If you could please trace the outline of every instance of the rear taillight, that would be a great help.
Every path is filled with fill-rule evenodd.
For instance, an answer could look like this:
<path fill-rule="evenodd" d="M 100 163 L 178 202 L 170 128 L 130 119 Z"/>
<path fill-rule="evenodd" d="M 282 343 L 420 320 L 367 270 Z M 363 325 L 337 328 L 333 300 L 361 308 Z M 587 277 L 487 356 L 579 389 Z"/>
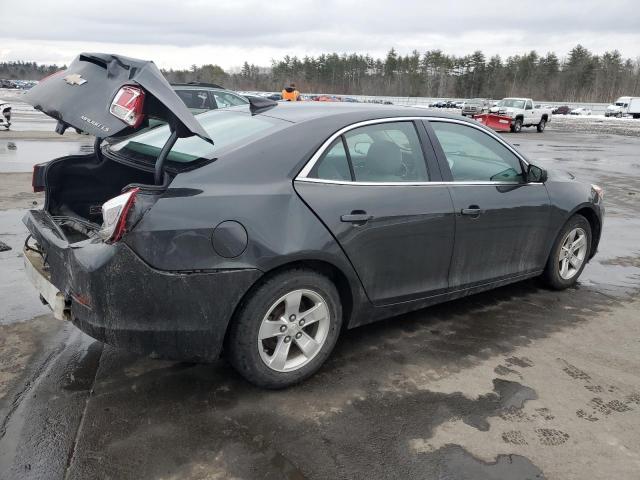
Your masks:
<path fill-rule="evenodd" d="M 110 107 L 110 113 L 130 126 L 134 128 L 138 127 L 144 118 L 143 109 L 145 94 L 143 90 L 137 87 L 131 86 L 123 86 L 117 93 L 114 98 Z"/>
<path fill-rule="evenodd" d="M 102 211 L 103 223 L 100 231 L 100 235 L 106 242 L 116 242 L 120 240 L 125 232 L 127 217 L 129 212 L 134 204 L 139 189 L 135 188 L 109 200 L 102 205 Z"/>
<path fill-rule="evenodd" d="M 37 164 L 33 166 L 32 180 L 32 184 L 33 192 L 42 192 L 45 190 L 44 175 L 44 169 L 45 165 L 41 164 Z"/>

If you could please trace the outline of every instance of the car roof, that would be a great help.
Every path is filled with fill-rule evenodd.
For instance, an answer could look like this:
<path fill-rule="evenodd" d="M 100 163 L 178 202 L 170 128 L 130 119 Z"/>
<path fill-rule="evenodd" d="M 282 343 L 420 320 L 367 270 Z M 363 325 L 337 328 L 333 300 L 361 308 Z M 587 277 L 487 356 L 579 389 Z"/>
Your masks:
<path fill-rule="evenodd" d="M 295 123 L 328 118 L 349 116 L 349 123 L 382 118 L 397 117 L 429 117 L 452 118 L 460 120 L 466 120 L 461 115 L 447 114 L 418 107 L 344 102 L 311 102 L 280 102 L 274 107 L 259 114 Z M 234 107 L 234 109 L 244 109 L 248 111 L 248 107 Z"/>
<path fill-rule="evenodd" d="M 217 84 L 201 82 L 188 82 L 186 83 L 171 83 L 170 85 L 173 87 L 183 87 L 204 88 L 209 88 L 227 90 L 222 86 Z"/>

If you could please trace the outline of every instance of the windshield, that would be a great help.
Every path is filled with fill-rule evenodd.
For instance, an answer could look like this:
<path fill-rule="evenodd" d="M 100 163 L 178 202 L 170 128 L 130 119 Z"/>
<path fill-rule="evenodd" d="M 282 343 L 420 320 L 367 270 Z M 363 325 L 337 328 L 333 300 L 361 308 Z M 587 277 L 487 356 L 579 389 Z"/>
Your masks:
<path fill-rule="evenodd" d="M 524 100 L 512 99 L 502 99 L 498 104 L 498 106 L 502 107 L 513 108 L 523 109 L 525 105 L 525 101 Z"/>
<path fill-rule="evenodd" d="M 475 98 L 477 99 L 472 99 L 465 102 L 466 104 L 471 105 L 480 105 L 484 103 L 483 99 L 479 99 Z"/>
<path fill-rule="evenodd" d="M 256 115 L 252 116 L 243 108 L 241 111 L 223 110 L 214 110 L 196 116 L 198 121 L 213 140 L 214 146 L 196 136 L 178 139 L 168 156 L 167 160 L 172 162 L 187 163 L 203 159 L 211 159 L 220 154 L 220 152 L 263 137 L 286 126 L 288 122 L 273 118 Z M 109 147 L 111 151 L 124 155 L 154 162 L 157 158 L 170 133 L 168 125 L 162 125 L 129 138 Z"/>

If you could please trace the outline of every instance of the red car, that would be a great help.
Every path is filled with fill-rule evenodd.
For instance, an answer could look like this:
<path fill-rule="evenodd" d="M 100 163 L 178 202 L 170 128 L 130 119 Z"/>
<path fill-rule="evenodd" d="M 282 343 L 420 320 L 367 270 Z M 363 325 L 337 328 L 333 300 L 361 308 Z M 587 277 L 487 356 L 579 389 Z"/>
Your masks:
<path fill-rule="evenodd" d="M 562 106 L 555 108 L 552 112 L 552 114 L 559 114 L 566 115 L 570 113 L 571 112 L 571 108 L 565 105 L 566 106 Z"/>

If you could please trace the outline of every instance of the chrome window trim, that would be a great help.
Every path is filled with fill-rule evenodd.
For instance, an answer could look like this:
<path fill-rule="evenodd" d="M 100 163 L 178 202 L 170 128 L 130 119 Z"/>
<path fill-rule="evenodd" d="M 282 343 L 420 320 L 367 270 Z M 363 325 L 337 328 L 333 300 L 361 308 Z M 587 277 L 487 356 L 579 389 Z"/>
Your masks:
<path fill-rule="evenodd" d="M 408 116 L 406 117 L 391 117 L 362 121 L 344 127 L 333 134 L 322 144 L 295 178 L 294 180 L 311 182 L 316 183 L 323 183 L 369 185 L 438 185 L 461 184 L 484 185 L 517 185 L 538 184 L 538 182 L 525 183 L 507 182 L 493 182 L 489 181 L 471 182 L 458 181 L 448 182 L 374 182 L 342 181 L 308 178 L 309 174 L 315 165 L 329 147 L 338 137 L 351 130 L 365 126 L 383 123 L 393 123 L 403 121 L 437 121 L 460 124 L 479 130 L 495 139 L 508 149 L 521 161 L 528 167 L 529 162 L 509 144 L 494 132 L 485 130 L 485 128 L 479 125 L 475 125 L 469 121 L 433 116 Z"/>
<path fill-rule="evenodd" d="M 543 185 L 543 182 L 530 182 L 526 183 L 510 182 L 484 181 L 438 181 L 416 182 L 372 182 L 341 180 L 320 179 L 304 177 L 305 178 L 297 178 L 293 181 L 308 183 L 332 184 L 337 185 L 366 186 L 457 186 L 464 185 L 487 186 L 516 186 L 539 185 Z"/>

